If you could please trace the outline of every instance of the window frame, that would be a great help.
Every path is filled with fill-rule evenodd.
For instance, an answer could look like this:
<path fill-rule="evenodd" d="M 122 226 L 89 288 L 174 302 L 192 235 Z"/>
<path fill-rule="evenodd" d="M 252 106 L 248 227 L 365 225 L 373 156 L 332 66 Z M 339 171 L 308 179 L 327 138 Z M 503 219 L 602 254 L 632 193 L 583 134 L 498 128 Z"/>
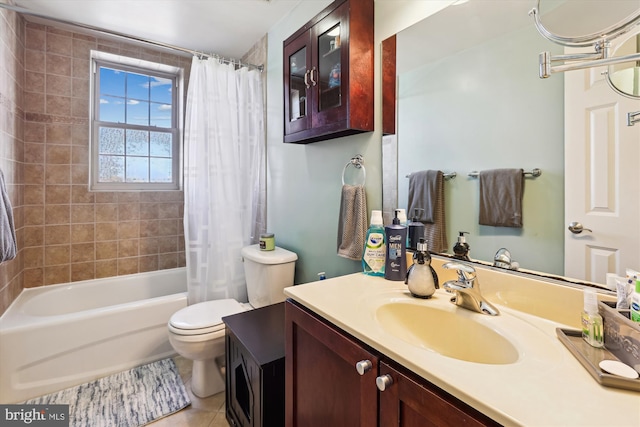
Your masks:
<path fill-rule="evenodd" d="M 90 74 L 90 103 L 89 180 L 88 187 L 93 192 L 106 191 L 182 191 L 183 180 L 182 153 L 184 93 L 184 70 L 179 67 L 92 50 L 91 55 Z M 173 181 L 164 183 L 142 182 L 99 182 L 99 131 L 101 127 L 120 128 L 125 130 L 143 130 L 152 132 L 156 130 L 172 134 L 173 141 L 172 150 L 172 173 Z M 172 126 L 168 128 L 130 124 L 125 123 L 103 122 L 99 120 L 100 102 L 100 75 L 99 70 L 102 65 L 113 69 L 168 79 L 173 82 L 172 93 L 172 107 L 171 118 Z"/>

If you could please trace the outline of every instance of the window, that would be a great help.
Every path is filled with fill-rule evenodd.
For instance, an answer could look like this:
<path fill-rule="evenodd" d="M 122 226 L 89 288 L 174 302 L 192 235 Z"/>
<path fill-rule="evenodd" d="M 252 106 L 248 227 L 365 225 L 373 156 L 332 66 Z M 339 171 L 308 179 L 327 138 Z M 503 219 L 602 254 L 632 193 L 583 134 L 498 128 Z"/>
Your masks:
<path fill-rule="evenodd" d="M 181 150 L 182 72 L 180 68 L 100 52 L 92 51 L 92 93 L 90 161 L 90 191 L 179 190 L 182 184 L 180 154 Z"/>

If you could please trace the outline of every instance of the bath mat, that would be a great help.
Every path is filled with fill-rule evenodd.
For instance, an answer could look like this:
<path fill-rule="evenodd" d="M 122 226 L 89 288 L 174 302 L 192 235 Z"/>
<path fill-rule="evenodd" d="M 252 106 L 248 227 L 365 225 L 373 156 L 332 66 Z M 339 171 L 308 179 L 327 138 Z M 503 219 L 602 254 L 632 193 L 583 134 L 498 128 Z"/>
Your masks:
<path fill-rule="evenodd" d="M 29 400 L 25 404 L 69 404 L 69 425 L 75 427 L 135 427 L 144 425 L 185 408 L 191 403 L 174 361 L 168 358 L 109 376 L 94 381 Z"/>

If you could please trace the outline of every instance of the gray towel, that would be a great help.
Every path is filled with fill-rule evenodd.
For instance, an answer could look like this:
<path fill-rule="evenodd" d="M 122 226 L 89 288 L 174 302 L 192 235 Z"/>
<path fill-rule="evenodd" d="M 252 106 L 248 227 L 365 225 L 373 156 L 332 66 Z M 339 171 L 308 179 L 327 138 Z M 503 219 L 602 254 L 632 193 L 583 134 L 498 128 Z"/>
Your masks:
<path fill-rule="evenodd" d="M 17 253 L 17 247 L 12 208 L 6 189 L 4 176 L 1 170 L 0 173 L 0 263 L 14 259 Z"/>
<path fill-rule="evenodd" d="M 367 222 L 367 213 L 366 194 L 364 186 L 360 185 L 351 185 L 345 184 L 342 188 L 342 193 L 339 217 L 337 244 L 337 253 L 339 256 L 353 260 L 360 260 L 362 259 L 366 235 L 368 229 Z"/>
<path fill-rule="evenodd" d="M 445 252 L 447 249 L 445 211 L 444 190 L 444 176 L 442 171 L 430 170 L 412 173 L 409 178 L 408 209 L 407 213 L 411 219 L 414 213 L 414 208 L 424 209 L 424 212 L 418 217 L 418 221 L 423 222 L 425 226 L 425 236 L 428 242 L 428 250 L 434 252 Z"/>
<path fill-rule="evenodd" d="M 412 173 L 409 177 L 409 190 L 407 212 L 408 217 L 414 219 L 414 209 L 423 209 L 422 213 L 417 218 L 418 221 L 426 223 L 434 223 L 436 205 L 436 201 L 438 196 L 438 177 L 443 174 L 441 171 L 429 170 Z"/>
<path fill-rule="evenodd" d="M 522 202 L 524 182 L 524 173 L 522 169 L 496 169 L 494 170 L 481 171 L 479 175 L 479 224 L 484 225 L 502 227 L 509 227 L 522 228 Z"/>

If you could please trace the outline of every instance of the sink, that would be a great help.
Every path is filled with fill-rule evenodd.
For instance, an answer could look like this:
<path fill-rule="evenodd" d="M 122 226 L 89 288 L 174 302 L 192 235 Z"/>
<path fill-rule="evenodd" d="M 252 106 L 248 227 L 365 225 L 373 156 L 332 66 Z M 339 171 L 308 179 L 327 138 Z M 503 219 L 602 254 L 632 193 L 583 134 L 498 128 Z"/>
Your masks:
<path fill-rule="evenodd" d="M 487 325 L 476 320 L 475 313 L 466 313 L 455 310 L 402 302 L 391 302 L 380 306 L 376 309 L 375 317 L 379 325 L 385 332 L 394 336 L 401 340 L 413 345 L 431 350 L 448 357 L 476 363 L 501 365 L 515 363 L 519 358 L 519 353 L 515 346 L 506 338 Z"/>

